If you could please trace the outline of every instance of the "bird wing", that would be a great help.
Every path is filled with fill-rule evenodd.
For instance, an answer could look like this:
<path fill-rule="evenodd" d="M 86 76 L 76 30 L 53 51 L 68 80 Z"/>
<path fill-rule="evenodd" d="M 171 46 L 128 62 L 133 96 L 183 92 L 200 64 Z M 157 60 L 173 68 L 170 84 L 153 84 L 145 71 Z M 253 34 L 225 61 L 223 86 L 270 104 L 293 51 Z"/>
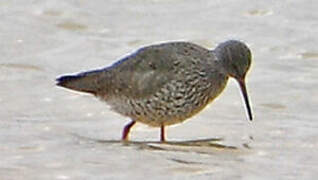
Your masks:
<path fill-rule="evenodd" d="M 113 87 L 113 92 L 117 92 L 118 95 L 123 95 L 127 97 L 136 98 L 140 98 L 147 97 L 155 93 L 155 92 L 173 79 L 175 75 L 173 72 L 173 63 L 176 59 L 168 48 L 163 48 L 150 47 L 141 49 L 132 55 L 125 58 L 119 62 L 114 64 L 111 70 L 113 75 L 111 81 L 113 82 L 109 85 Z"/>
<path fill-rule="evenodd" d="M 194 58 L 198 60 L 202 57 L 202 53 L 208 53 L 208 50 L 200 46 L 185 42 L 176 42 L 172 43 L 168 43 L 150 46 L 142 48 L 131 55 L 126 57 L 107 68 L 105 70 L 98 79 L 99 88 L 104 95 L 125 96 L 131 98 L 145 98 L 154 94 L 163 87 L 173 80 L 185 78 L 182 74 L 188 71 Z"/>

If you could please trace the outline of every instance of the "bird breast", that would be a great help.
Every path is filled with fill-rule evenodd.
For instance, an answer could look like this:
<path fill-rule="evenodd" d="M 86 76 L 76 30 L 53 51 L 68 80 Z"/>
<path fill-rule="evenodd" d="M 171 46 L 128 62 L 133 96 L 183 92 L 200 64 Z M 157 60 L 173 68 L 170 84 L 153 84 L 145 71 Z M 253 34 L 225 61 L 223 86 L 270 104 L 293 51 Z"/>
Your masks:
<path fill-rule="evenodd" d="M 172 80 L 160 89 L 159 89 L 154 93 L 146 98 L 134 98 L 122 96 L 118 96 L 107 99 L 107 103 L 111 106 L 113 110 L 125 116 L 132 118 L 133 120 L 142 122 L 151 126 L 172 125 L 183 121 L 199 112 L 210 102 L 221 93 L 225 86 L 227 78 L 221 74 L 216 73 L 212 74 L 219 77 L 217 78 L 210 77 L 204 72 L 198 72 L 181 79 Z"/>

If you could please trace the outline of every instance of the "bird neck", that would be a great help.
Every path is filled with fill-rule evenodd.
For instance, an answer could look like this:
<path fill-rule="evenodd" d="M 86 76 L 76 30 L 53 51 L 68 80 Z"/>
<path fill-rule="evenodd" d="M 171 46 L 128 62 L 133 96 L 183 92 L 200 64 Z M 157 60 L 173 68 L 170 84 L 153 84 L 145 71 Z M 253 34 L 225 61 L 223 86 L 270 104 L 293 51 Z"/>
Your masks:
<path fill-rule="evenodd" d="M 228 76 L 228 73 L 224 65 L 224 61 L 222 56 L 220 56 L 218 52 L 216 50 L 213 50 L 209 51 L 211 54 L 213 58 L 211 58 L 211 60 L 214 65 L 218 70 L 218 71 L 226 76 Z"/>

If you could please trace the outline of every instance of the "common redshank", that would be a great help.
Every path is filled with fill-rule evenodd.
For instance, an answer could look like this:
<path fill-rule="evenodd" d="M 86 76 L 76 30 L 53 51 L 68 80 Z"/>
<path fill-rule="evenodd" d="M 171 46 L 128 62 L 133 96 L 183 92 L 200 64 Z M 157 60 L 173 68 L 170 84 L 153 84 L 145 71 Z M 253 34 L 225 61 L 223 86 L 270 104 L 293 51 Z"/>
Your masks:
<path fill-rule="evenodd" d="M 251 62 L 251 51 L 244 43 L 236 40 L 229 40 L 218 45 L 214 50 L 210 50 L 195 44 L 188 42 L 172 42 L 153 45 L 141 48 L 130 55 L 105 68 L 84 72 L 73 75 L 67 75 L 57 78 L 57 85 L 77 91 L 90 93 L 104 101 L 116 112 L 133 120 L 124 127 L 122 135 L 122 140 L 128 141 L 130 129 L 134 126 L 136 122 L 140 122 L 152 126 L 161 128 L 161 141 L 165 141 L 165 126 L 183 122 L 203 109 L 207 104 L 211 102 L 222 92 L 226 85 L 229 77 L 236 79 L 240 87 L 244 99 L 249 120 L 252 120 L 252 113 L 249 102 L 245 82 L 246 73 L 249 69 Z"/>

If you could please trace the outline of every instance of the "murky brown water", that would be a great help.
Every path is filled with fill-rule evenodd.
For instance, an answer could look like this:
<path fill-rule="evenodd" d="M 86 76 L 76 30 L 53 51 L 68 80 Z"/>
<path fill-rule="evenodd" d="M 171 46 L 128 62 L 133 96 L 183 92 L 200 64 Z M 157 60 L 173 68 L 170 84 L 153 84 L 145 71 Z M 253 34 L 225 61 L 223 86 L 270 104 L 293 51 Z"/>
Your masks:
<path fill-rule="evenodd" d="M 40 1 L 16 1 L 2 0 L 0 4 L 0 48 L 0 105 L 0 180 L 33 179 L 164 179 L 315 179 L 318 174 L 318 123 L 317 119 L 318 93 L 318 62 L 317 13 L 318 2 L 309 0 L 301 1 L 261 1 L 253 2 L 245 0 L 213 1 L 158 0 L 90 1 L 75 0 L 71 1 L 44 0 Z M 167 137 L 170 142 L 166 144 L 158 144 L 159 130 L 140 125 L 133 128 L 131 136 L 133 143 L 125 144 L 119 142 L 122 128 L 129 120 L 110 111 L 106 105 L 89 95 L 81 94 L 56 87 L 54 80 L 58 75 L 86 70 L 111 64 L 124 55 L 142 46 L 163 41 L 180 40 L 187 40 L 212 48 L 222 41 L 233 38 L 243 40 L 249 44 L 254 55 L 252 68 L 248 75 L 248 87 L 255 119 L 252 123 L 247 121 L 237 84 L 232 80 L 222 95 L 199 115 L 180 125 L 167 128 Z"/>

